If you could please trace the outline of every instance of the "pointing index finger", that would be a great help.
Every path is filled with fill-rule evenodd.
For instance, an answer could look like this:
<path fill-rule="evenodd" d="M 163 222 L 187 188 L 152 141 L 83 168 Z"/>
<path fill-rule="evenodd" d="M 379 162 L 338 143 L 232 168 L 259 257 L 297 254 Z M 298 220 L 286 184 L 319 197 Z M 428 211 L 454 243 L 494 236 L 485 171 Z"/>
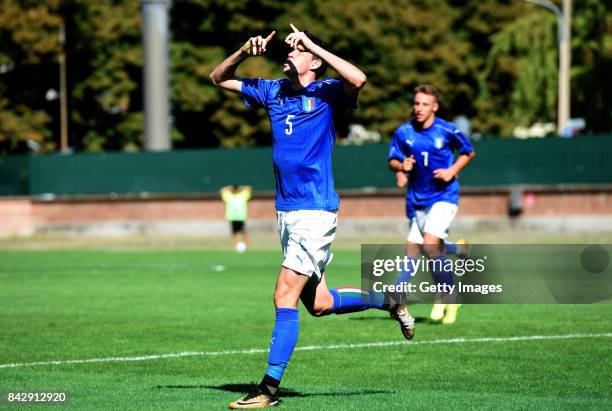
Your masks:
<path fill-rule="evenodd" d="M 290 25 L 292 29 L 295 33 L 299 33 L 300 32 L 299 29 L 297 29 L 295 25 L 292 24 L 294 23 L 290 23 Z"/>
<path fill-rule="evenodd" d="M 268 42 L 275 36 L 276 32 L 277 31 L 273 31 L 266 37 L 265 41 Z"/>

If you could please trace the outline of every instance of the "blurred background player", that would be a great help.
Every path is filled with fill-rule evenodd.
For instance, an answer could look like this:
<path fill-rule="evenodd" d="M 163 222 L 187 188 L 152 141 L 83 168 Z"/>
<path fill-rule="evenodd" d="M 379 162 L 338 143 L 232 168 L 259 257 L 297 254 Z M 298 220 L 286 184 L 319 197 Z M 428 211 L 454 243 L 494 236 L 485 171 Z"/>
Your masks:
<path fill-rule="evenodd" d="M 230 224 L 232 246 L 239 252 L 244 252 L 250 246 L 248 235 L 246 228 L 246 222 L 248 215 L 248 203 L 252 194 L 252 188 L 248 186 L 229 185 L 221 188 L 220 192 L 221 198 L 225 205 L 225 218 Z"/>
<path fill-rule="evenodd" d="M 451 241 L 447 237 L 443 242 L 444 251 L 446 255 L 454 255 L 460 258 L 466 258 L 468 255 L 468 241 L 465 239 L 460 239 L 455 241 Z M 401 171 L 395 172 L 396 184 L 398 188 L 407 188 L 408 182 L 408 173 Z M 406 214 L 409 224 L 414 216 L 414 208 L 407 197 L 406 199 Z M 435 319 L 438 320 L 442 319 L 442 317 Z"/>
<path fill-rule="evenodd" d="M 278 404 L 278 387 L 296 344 L 299 330 L 299 315 L 297 305 L 300 298 L 311 315 L 318 316 L 356 312 L 371 308 L 386 309 L 399 323 L 405 338 L 413 338 L 414 320 L 407 312 L 405 305 L 386 303 L 363 298 L 365 291 L 351 287 L 326 288 L 325 270 L 333 256 L 329 248 L 335 237 L 339 199 L 334 187 L 331 157 L 336 138 L 333 114 L 337 111 L 356 107 L 358 93 L 367 80 L 365 74 L 354 65 L 330 52 L 325 44 L 310 33 L 300 31 L 292 25 L 293 32 L 284 40 L 291 48 L 282 68 L 288 79 L 243 79 L 235 76 L 235 70 L 247 57 L 265 54 L 268 42 L 275 36 L 273 31 L 266 39 L 260 36 L 252 38 L 214 69 L 211 75 L 214 84 L 242 95 L 247 106 L 262 106 L 268 111 L 273 137 L 273 160 L 276 183 L 276 204 L 278 229 L 284 258 L 278 277 L 274 296 L 276 319 L 269 350 L 268 367 L 262 381 L 253 392 L 230 404 L 230 408 L 263 408 Z M 329 64 L 343 80 L 329 79 L 317 80 Z"/>
<path fill-rule="evenodd" d="M 395 173 L 399 183 L 407 184 L 397 172 L 405 173 L 410 183 L 406 195 L 407 215 L 411 222 L 406 244 L 406 252 L 408 256 L 416 258 L 422 250 L 430 259 L 445 260 L 443 242 L 448 234 L 448 230 L 456 214 L 459 197 L 459 184 L 456 178 L 459 172 L 476 155 L 468 138 L 453 124 L 437 118 L 435 114 L 439 108 L 437 89 L 430 85 L 421 85 L 416 87 L 413 103 L 413 119 L 401 125 L 394 134 L 389 149 L 389 166 Z M 453 303 L 453 296 L 440 296 L 440 301 L 435 303 L 430 316 L 435 321 L 442 319 L 443 323 L 454 323 L 459 305 Z M 440 268 L 432 273 L 437 284 L 453 285 L 453 273 L 444 269 L 443 260 Z M 455 161 L 454 154 L 456 150 L 460 154 Z"/>

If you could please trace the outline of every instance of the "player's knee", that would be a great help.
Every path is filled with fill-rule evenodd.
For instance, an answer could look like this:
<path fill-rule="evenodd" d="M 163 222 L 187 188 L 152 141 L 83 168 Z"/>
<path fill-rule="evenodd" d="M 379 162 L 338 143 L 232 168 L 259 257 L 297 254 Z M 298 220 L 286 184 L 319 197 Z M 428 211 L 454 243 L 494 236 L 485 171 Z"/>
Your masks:
<path fill-rule="evenodd" d="M 312 307 L 308 308 L 309 314 L 310 314 L 315 317 L 320 317 L 325 316 L 331 314 L 331 307 L 329 307 L 322 305 L 315 305 Z"/>
<path fill-rule="evenodd" d="M 306 307 L 311 315 L 317 317 L 325 316 L 331 314 L 333 310 L 333 297 L 329 296 L 319 297 L 311 307 Z"/>
<path fill-rule="evenodd" d="M 297 297 L 292 294 L 294 294 L 290 288 L 286 287 L 277 287 L 274 294 L 274 303 L 277 308 L 283 308 L 292 307 L 296 306 L 297 301 Z"/>
<path fill-rule="evenodd" d="M 321 309 L 314 309 L 308 312 L 315 317 L 321 317 L 329 314 L 329 313 Z"/>
<path fill-rule="evenodd" d="M 430 258 L 434 258 L 438 256 L 440 254 L 441 250 L 440 244 L 424 244 L 423 246 L 423 250 L 426 256 Z"/>
<path fill-rule="evenodd" d="M 406 255 L 413 258 L 417 258 L 419 256 L 420 252 L 420 244 L 413 243 L 407 242 L 405 247 Z"/>
<path fill-rule="evenodd" d="M 273 296 L 274 304 L 277 308 L 279 307 L 283 307 L 283 304 L 286 298 L 286 293 L 283 293 L 280 289 L 276 289 Z"/>

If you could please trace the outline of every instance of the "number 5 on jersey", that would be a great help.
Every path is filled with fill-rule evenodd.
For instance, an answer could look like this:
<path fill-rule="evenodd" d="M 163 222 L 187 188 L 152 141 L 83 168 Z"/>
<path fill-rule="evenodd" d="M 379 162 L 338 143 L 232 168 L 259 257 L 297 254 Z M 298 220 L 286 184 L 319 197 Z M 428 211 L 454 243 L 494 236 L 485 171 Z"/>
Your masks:
<path fill-rule="evenodd" d="M 287 128 L 285 130 L 285 134 L 287 135 L 291 135 L 293 130 L 291 119 L 295 117 L 295 115 L 292 115 L 288 114 L 285 123 L 287 126 Z"/>

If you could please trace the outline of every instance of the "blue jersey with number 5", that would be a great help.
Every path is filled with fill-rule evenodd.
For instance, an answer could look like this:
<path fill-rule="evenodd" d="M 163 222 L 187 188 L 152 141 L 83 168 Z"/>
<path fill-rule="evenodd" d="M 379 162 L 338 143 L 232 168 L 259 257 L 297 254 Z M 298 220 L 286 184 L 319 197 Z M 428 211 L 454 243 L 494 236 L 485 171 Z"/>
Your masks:
<path fill-rule="evenodd" d="M 267 110 L 271 125 L 273 140 L 273 162 L 276 185 L 276 209 L 281 210 L 336 210 L 340 202 L 334 187 L 332 167 L 332 153 L 336 137 L 333 115 L 334 109 L 342 109 L 355 106 L 355 101 L 345 94 L 342 81 L 331 79 L 313 82 L 303 89 L 296 91 L 292 90 L 290 81 L 286 79 L 269 80 L 263 79 L 242 79 L 242 93 L 246 107 L 261 106 Z"/>
<path fill-rule="evenodd" d="M 446 169 L 452 166 L 455 160 L 454 153 L 456 151 L 461 154 L 468 154 L 474 151 L 468 137 L 453 124 L 435 117 L 434 123 L 428 129 L 418 129 L 412 121 L 404 123 L 397 129 L 392 138 L 389 149 L 389 160 L 394 159 L 401 161 L 413 154 L 416 161 L 410 174 L 409 181 L 409 186 L 406 197 L 407 205 L 416 209 L 428 207 L 437 202 L 446 202 L 458 204 L 459 198 L 459 184 L 455 177 L 449 182 L 434 178 L 434 169 Z"/>

